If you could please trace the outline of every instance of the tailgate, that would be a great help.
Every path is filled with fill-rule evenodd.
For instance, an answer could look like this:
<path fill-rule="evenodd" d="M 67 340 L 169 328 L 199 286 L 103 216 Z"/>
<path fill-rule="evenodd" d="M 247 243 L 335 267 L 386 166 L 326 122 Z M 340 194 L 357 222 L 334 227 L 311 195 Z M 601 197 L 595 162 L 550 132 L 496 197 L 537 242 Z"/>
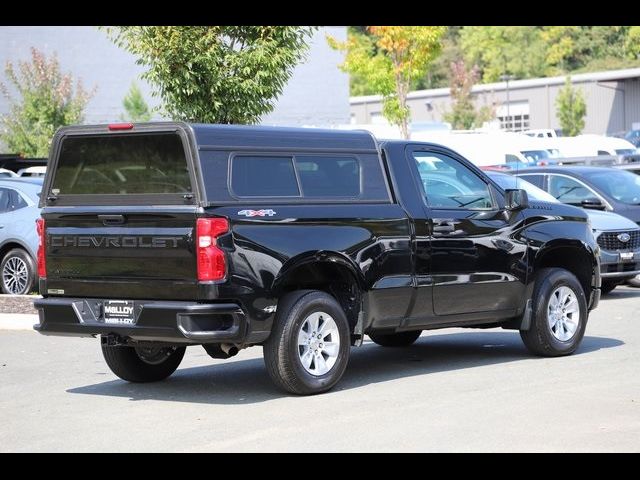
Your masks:
<path fill-rule="evenodd" d="M 129 209 L 103 209 L 99 211 L 76 213 L 65 213 L 51 209 L 43 215 L 46 223 L 46 263 L 47 269 L 46 292 L 41 293 L 71 296 L 91 296 L 104 298 L 193 299 L 197 297 L 197 275 L 193 241 L 196 213 L 195 208 L 179 210 L 174 207 L 165 209 L 162 214 Z"/>
<path fill-rule="evenodd" d="M 45 223 L 47 279 L 40 284 L 43 295 L 83 296 L 101 298 L 196 299 L 198 288 L 194 237 L 199 197 L 190 129 L 183 124 L 141 125 L 122 124 L 107 126 L 73 127 L 62 129 L 56 136 L 41 198 Z"/>

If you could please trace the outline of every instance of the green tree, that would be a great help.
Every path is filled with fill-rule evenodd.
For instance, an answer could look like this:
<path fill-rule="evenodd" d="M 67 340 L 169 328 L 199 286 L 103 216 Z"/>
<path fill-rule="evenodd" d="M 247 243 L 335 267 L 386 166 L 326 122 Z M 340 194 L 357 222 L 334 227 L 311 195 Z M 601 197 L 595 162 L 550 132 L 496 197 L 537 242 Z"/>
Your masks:
<path fill-rule="evenodd" d="M 518 78 L 526 78 L 544 76 L 546 68 L 546 51 L 545 44 L 537 28 L 529 26 L 464 26 L 460 32 L 460 45 L 467 63 L 478 65 L 480 70 L 483 82 L 493 82 L 498 81 L 501 75 L 508 73 L 514 75 Z"/>
<path fill-rule="evenodd" d="M 442 50 L 440 54 L 432 63 L 422 78 L 420 78 L 415 86 L 416 89 L 426 89 L 446 87 L 450 85 L 451 78 L 451 63 L 459 61 L 463 58 L 463 54 L 459 44 L 459 32 L 462 27 L 456 26 L 449 26 L 442 40 Z"/>
<path fill-rule="evenodd" d="M 471 69 L 467 69 L 465 62 L 461 60 L 457 62 L 452 62 L 450 66 L 451 72 L 450 76 L 451 80 L 450 88 L 452 103 L 452 110 L 444 114 L 444 120 L 452 124 L 452 128 L 466 130 L 479 127 L 485 122 L 489 120 L 495 116 L 495 112 L 486 105 L 477 110 L 474 104 L 471 91 L 479 76 L 478 68 L 474 65 Z"/>
<path fill-rule="evenodd" d="M 148 68 L 143 77 L 155 88 L 154 95 L 161 98 L 165 112 L 174 119 L 197 122 L 237 124 L 258 122 L 261 116 L 273 110 L 275 101 L 291 76 L 295 65 L 304 58 L 308 40 L 314 31 L 313 27 L 281 26 L 123 26 L 106 29 L 115 43 L 137 56 L 137 63 Z"/>
<path fill-rule="evenodd" d="M 122 121 L 139 122 L 148 122 L 151 118 L 151 112 L 139 88 L 135 82 L 132 82 L 131 86 L 127 94 L 123 100 L 123 104 L 126 114 L 121 116 Z"/>
<path fill-rule="evenodd" d="M 408 126 L 410 118 L 410 112 L 406 101 L 411 85 L 424 75 L 427 68 L 441 51 L 441 38 L 447 27 L 437 26 L 368 26 L 369 35 L 350 36 L 346 42 L 340 42 L 333 38 L 328 38 L 329 44 L 334 48 L 346 52 L 346 58 L 341 68 L 348 73 L 364 78 L 374 92 L 383 96 L 383 115 L 392 124 L 399 126 L 404 138 L 408 138 L 409 134 Z"/>
<path fill-rule="evenodd" d="M 585 124 L 584 118 L 586 115 L 586 104 L 583 92 L 579 89 L 573 87 L 570 76 L 567 76 L 564 87 L 559 92 L 556 101 L 557 116 L 564 134 L 568 136 L 575 136 L 580 134 L 584 128 Z"/>
<path fill-rule="evenodd" d="M 546 60 L 548 67 L 546 73 L 551 75 L 565 71 L 574 68 L 579 61 L 577 57 L 578 53 L 578 42 L 583 30 L 577 26 L 547 26 L 540 29 L 540 35 L 546 46 Z"/>
<path fill-rule="evenodd" d="M 627 32 L 625 39 L 625 52 L 627 57 L 635 60 L 640 57 L 640 26 L 631 26 Z"/>
<path fill-rule="evenodd" d="M 9 113 L 3 116 L 0 137 L 9 151 L 31 157 L 44 157 L 48 155 L 50 143 L 55 132 L 61 126 L 80 123 L 83 121 L 83 110 L 95 91 L 87 92 L 79 79 L 74 81 L 70 73 L 62 73 L 55 52 L 49 59 L 37 49 L 32 48 L 30 61 L 18 62 L 17 68 L 9 61 L 5 68 L 6 78 L 20 98 L 14 100 L 7 85 L 0 83 L 0 89 L 10 103 Z"/>

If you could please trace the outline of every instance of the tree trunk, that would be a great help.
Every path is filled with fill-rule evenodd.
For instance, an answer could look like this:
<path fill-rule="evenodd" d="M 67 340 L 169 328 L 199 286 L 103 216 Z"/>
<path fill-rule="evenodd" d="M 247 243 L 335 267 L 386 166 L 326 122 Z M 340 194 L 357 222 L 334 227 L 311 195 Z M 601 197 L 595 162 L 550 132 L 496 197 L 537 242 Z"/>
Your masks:
<path fill-rule="evenodd" d="M 409 138 L 408 115 L 404 115 L 406 108 L 407 95 L 409 86 L 408 83 L 398 76 L 396 79 L 396 90 L 398 98 L 398 104 L 401 111 L 403 115 L 401 119 L 400 125 L 401 134 L 404 140 Z"/>

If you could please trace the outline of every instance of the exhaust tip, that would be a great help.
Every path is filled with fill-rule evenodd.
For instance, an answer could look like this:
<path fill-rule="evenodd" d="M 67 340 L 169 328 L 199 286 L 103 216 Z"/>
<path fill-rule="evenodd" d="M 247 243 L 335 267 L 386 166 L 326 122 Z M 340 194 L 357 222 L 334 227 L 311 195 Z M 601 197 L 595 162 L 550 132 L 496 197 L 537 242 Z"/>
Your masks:
<path fill-rule="evenodd" d="M 235 345 L 229 344 L 222 344 L 220 349 L 230 357 L 234 356 L 238 353 L 238 349 Z"/>

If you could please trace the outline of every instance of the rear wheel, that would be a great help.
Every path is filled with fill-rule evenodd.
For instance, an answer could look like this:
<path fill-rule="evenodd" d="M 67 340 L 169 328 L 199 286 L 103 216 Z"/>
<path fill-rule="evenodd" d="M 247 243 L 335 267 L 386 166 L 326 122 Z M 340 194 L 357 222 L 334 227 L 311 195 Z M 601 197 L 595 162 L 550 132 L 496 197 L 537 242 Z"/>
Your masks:
<path fill-rule="evenodd" d="M 178 367 L 181 362 L 187 347 L 144 347 L 112 346 L 102 345 L 102 352 L 106 362 L 113 373 L 123 380 L 136 383 L 145 383 L 163 380 L 171 375 Z"/>
<path fill-rule="evenodd" d="M 348 321 L 341 307 L 333 297 L 324 292 L 311 290 L 302 290 L 287 294 L 279 300 L 271 335 L 263 345 L 264 359 L 267 370 L 274 383 L 280 388 L 291 393 L 305 395 L 321 393 L 330 389 L 340 380 L 347 366 L 350 350 L 350 331 Z"/>
<path fill-rule="evenodd" d="M 575 276 L 569 271 L 559 268 L 547 268 L 539 270 L 532 299 L 532 318 L 529 330 L 520 330 L 522 339 L 528 349 L 535 354 L 543 356 L 556 356 L 569 355 L 577 349 L 584 335 L 588 317 L 587 301 L 581 285 Z"/>
<path fill-rule="evenodd" d="M 9 251 L 4 257 L 0 266 L 0 270 L 2 275 L 1 282 L 1 288 L 3 293 L 16 295 L 23 294 L 27 294 L 32 290 L 36 280 L 36 275 L 34 262 L 28 253 L 22 249 L 17 248 Z"/>
<path fill-rule="evenodd" d="M 374 343 L 386 347 L 404 347 L 412 344 L 421 336 L 422 330 L 412 331 L 389 334 L 378 334 L 372 333 L 368 335 Z"/>

